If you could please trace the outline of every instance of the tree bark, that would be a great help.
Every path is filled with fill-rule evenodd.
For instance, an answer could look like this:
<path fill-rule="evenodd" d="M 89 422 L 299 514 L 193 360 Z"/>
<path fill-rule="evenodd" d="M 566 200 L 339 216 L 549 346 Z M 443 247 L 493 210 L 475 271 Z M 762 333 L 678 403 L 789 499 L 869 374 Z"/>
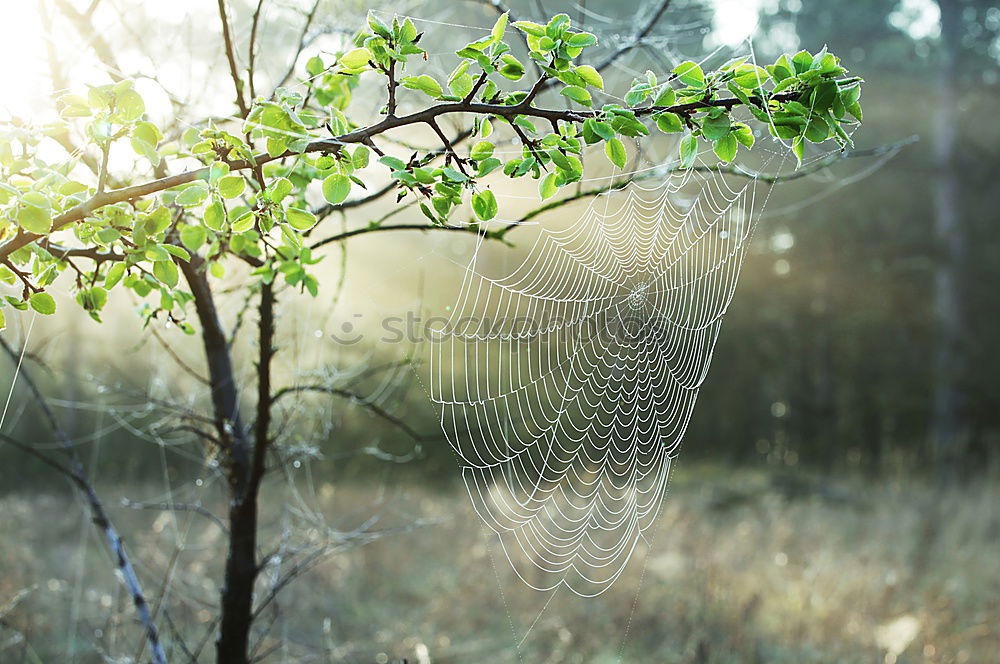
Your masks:
<path fill-rule="evenodd" d="M 223 455 L 230 486 L 229 524 L 230 536 L 220 601 L 220 627 L 216 642 L 217 662 L 229 664 L 247 664 L 252 616 L 253 591 L 258 571 L 256 556 L 258 478 L 254 479 L 251 442 L 241 420 L 239 408 L 239 392 L 235 380 L 229 346 L 216 309 L 212 292 L 203 268 L 203 261 L 195 255 L 189 263 L 181 262 L 181 269 L 193 295 L 209 372 L 213 407 L 219 439 L 223 444 Z"/>

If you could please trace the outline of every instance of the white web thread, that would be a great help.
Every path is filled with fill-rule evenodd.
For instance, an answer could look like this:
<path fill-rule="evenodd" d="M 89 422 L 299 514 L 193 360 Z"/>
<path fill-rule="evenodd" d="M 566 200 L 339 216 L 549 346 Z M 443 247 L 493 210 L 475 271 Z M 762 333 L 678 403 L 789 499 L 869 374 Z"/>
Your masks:
<path fill-rule="evenodd" d="M 526 259 L 509 276 L 493 278 L 480 265 L 479 247 L 469 266 L 451 318 L 431 343 L 431 398 L 440 406 L 442 427 L 461 464 L 464 480 L 476 511 L 499 537 L 509 562 L 527 586 L 548 591 L 563 585 L 581 595 L 596 595 L 607 589 L 623 572 L 638 541 L 652 525 L 660 507 L 671 467 L 710 362 L 723 315 L 732 297 L 752 229 L 760 184 L 749 180 L 737 188 L 722 174 L 685 171 L 674 173 L 658 187 L 635 186 L 600 196 L 566 229 L 542 229 Z M 681 191 L 694 183 L 700 191 L 688 205 L 679 204 Z"/>

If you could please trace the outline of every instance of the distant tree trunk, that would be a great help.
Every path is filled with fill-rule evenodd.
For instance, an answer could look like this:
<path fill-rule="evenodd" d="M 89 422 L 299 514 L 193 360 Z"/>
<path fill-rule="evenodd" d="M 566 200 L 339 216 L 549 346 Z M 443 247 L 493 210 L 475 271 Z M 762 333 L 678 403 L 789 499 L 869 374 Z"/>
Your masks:
<path fill-rule="evenodd" d="M 956 104 L 958 64 L 961 35 L 961 5 L 959 0 L 938 0 L 941 18 L 941 59 L 937 121 L 935 129 L 935 153 L 937 170 L 934 196 L 935 230 L 938 258 L 935 276 L 935 309 L 937 336 L 935 355 L 934 396 L 931 434 L 936 466 L 939 479 L 948 479 L 954 472 L 958 446 L 963 432 L 963 397 L 960 384 L 962 373 L 964 352 L 962 346 L 964 318 L 962 272 L 967 243 L 961 208 L 960 180 L 956 160 L 958 116 Z"/>

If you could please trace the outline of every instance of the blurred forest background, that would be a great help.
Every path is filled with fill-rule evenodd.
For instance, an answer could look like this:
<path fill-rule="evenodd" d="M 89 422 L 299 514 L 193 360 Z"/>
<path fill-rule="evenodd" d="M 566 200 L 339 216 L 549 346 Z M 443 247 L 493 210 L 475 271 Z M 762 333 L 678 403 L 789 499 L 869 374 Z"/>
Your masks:
<path fill-rule="evenodd" d="M 828 171 L 776 187 L 766 208 L 687 435 L 656 541 L 612 591 L 592 601 L 560 596 L 547 605 L 512 579 L 467 505 L 456 467 L 410 359 L 419 354 L 412 345 L 378 343 L 382 321 L 448 305 L 475 242 L 470 238 L 379 234 L 328 253 L 326 293 L 281 312 L 285 373 L 341 378 L 425 437 L 420 445 L 354 403 L 309 397 L 285 414 L 292 435 L 278 480 L 268 487 L 267 524 L 278 537 L 294 519 L 327 545 L 321 563 L 289 590 L 260 653 L 269 661 L 554 662 L 988 662 L 1000 648 L 1000 366 L 997 288 L 1000 284 L 1000 124 L 991 119 L 1000 99 L 1000 3 L 983 0 L 690 0 L 674 2 L 649 41 L 604 78 L 620 89 L 644 69 L 668 70 L 677 54 L 697 59 L 723 43 L 738 53 L 749 35 L 758 61 L 792 49 L 828 46 L 865 79 L 865 124 L 854 138 L 861 149 L 916 138 L 888 159 L 843 160 Z M 175 365 L 125 302 L 109 310 L 102 327 L 73 310 L 67 298 L 59 317 L 33 324 L 25 364 L 58 409 L 137 559 L 140 573 L 181 634 L 197 643 L 216 598 L 218 531 L 195 515 L 135 508 L 171 502 L 218 506 L 211 458 L 168 427 L 163 400 L 198 408 L 206 389 Z M 7 445 L 0 449 L 0 661 L 126 661 L 136 655 L 137 631 L 99 543 L 65 480 Z M 190 121 L 231 112 L 214 3 L 103 1 L 87 17 L 129 73 L 158 77 L 165 116 Z M 104 81 L 99 61 L 87 55 L 87 29 L 75 24 L 90 3 L 31 0 L 5 22 L 0 113 L 22 116 L 45 106 L 54 86 L 45 78 L 50 47 L 64 54 L 71 88 Z M 487 2 L 431 0 L 384 4 L 346 0 L 321 3 L 303 57 L 359 27 L 369 7 L 425 19 L 420 28 L 452 50 L 471 38 L 463 26 L 491 25 L 496 15 Z M 610 44 L 629 35 L 652 4 L 643 0 L 509 0 L 511 10 L 524 19 L 565 11 Z M 289 0 L 275 0 L 264 15 L 260 67 L 277 81 L 288 67 L 309 7 Z M 45 446 L 53 440 L 10 362 L 1 371 L 12 392 L 3 432 Z M 256 2 L 231 1 L 237 38 L 245 40 Z M 29 334 L 27 314 L 2 334 L 18 348 Z M 493 247 L 490 256 L 515 266 L 522 248 Z M 201 367 L 200 348 L 190 344 L 174 350 L 191 366 Z M 356 535 L 372 517 L 385 526 L 378 537 Z M 333 339 L 347 330 L 362 340 L 346 346 Z"/>

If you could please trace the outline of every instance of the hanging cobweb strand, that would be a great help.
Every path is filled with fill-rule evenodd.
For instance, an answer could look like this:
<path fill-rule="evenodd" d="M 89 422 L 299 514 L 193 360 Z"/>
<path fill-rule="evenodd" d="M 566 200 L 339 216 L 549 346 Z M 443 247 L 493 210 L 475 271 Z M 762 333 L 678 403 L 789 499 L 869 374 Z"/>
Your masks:
<path fill-rule="evenodd" d="M 463 478 L 477 513 L 497 535 L 514 570 L 531 587 L 545 591 L 564 586 L 581 595 L 599 595 L 623 573 L 640 541 L 653 526 L 666 492 L 671 464 L 678 451 L 710 363 L 724 313 L 732 298 L 762 192 L 754 180 L 738 184 L 718 173 L 677 171 L 655 187 L 636 186 L 598 196 L 579 216 L 562 228 L 541 228 L 525 260 L 509 274 L 494 277 L 478 248 L 466 271 L 456 307 L 430 342 L 431 399 L 440 407 L 442 427 L 462 466 Z"/>

